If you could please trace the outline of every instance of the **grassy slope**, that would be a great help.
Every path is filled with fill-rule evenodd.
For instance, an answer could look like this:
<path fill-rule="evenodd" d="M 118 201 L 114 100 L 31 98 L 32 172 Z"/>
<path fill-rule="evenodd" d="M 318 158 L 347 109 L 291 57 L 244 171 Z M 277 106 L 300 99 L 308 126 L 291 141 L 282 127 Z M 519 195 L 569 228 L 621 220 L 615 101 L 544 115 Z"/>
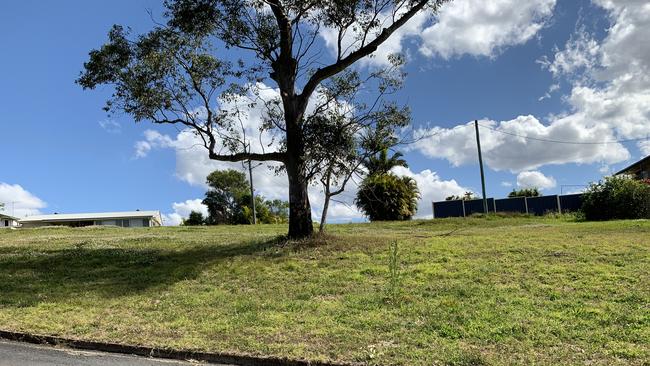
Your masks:
<path fill-rule="evenodd" d="M 271 239 L 286 229 L 280 226 L 242 227 L 128 229 L 69 229 L 65 228 L 0 231 L 0 328 L 81 338 L 175 348 L 387 364 L 418 365 L 540 364 L 649 365 L 650 349 L 650 221 L 575 223 L 560 219 L 497 218 L 331 226 L 329 240 L 276 247 Z M 388 242 L 399 238 L 402 284 L 398 296 L 388 296 Z"/>

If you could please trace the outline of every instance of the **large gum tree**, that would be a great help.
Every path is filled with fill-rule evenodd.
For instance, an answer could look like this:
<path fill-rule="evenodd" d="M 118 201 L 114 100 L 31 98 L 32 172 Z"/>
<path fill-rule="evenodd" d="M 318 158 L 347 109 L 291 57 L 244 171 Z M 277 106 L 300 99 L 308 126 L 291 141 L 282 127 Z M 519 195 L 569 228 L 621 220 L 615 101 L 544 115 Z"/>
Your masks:
<path fill-rule="evenodd" d="M 417 14 L 425 13 L 432 18 L 445 0 L 167 0 L 165 4 L 164 23 L 157 22 L 151 32 L 135 37 L 122 26 L 116 25 L 110 30 L 107 43 L 92 51 L 77 82 L 84 88 L 91 89 L 101 85 L 112 85 L 115 91 L 105 107 L 108 112 L 124 112 L 138 121 L 177 125 L 192 131 L 213 160 L 230 162 L 245 161 L 277 162 L 288 176 L 290 212 L 288 237 L 302 238 L 313 234 L 312 214 L 308 195 L 308 185 L 320 172 L 312 168 L 319 166 L 323 149 L 337 152 L 337 143 L 349 143 L 350 138 L 389 136 L 394 129 L 407 123 L 406 110 L 380 98 L 399 86 L 401 57 L 391 57 L 392 65 L 362 78 L 351 66 L 372 53 Z M 240 108 L 231 107 L 243 98 L 249 102 L 248 107 L 260 106 L 265 112 L 260 132 L 270 135 L 271 143 L 261 143 L 254 149 L 242 121 Z M 334 127 L 350 134 L 331 141 L 323 139 L 323 132 Z M 261 98 L 260 93 L 268 85 L 278 92 L 276 98 Z M 327 32 L 334 52 L 324 50 L 323 32 Z M 374 91 L 379 98 L 358 97 L 360 90 L 367 94 Z M 358 146 L 369 144 L 366 138 Z"/>

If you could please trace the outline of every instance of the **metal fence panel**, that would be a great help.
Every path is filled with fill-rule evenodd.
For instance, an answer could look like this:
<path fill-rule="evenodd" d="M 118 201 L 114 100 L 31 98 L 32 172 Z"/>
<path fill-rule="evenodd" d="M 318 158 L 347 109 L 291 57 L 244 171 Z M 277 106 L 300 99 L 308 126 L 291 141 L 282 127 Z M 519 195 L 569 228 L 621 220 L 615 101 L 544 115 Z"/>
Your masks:
<path fill-rule="evenodd" d="M 583 199 L 583 194 L 571 194 L 559 196 L 560 200 L 560 204 L 562 212 L 575 212 L 580 210 L 582 206 Z"/>
<path fill-rule="evenodd" d="M 442 201 L 433 203 L 433 210 L 434 218 L 460 217 L 464 217 L 464 209 L 462 200 L 455 200 L 453 201 Z"/>
<path fill-rule="evenodd" d="M 496 207 L 496 212 L 513 213 L 523 213 L 523 214 L 527 213 L 526 201 L 525 197 L 515 197 L 511 198 L 499 199 L 495 201 Z"/>
<path fill-rule="evenodd" d="M 465 209 L 465 216 L 469 216 L 473 214 L 479 214 L 484 213 L 483 199 L 475 199 L 473 200 L 468 200 L 464 201 Z M 488 213 L 494 213 L 494 198 L 487 198 L 488 208 Z"/>
<path fill-rule="evenodd" d="M 528 213 L 538 215 L 543 215 L 549 212 L 558 212 L 558 195 L 551 195 L 553 196 L 527 197 Z"/>

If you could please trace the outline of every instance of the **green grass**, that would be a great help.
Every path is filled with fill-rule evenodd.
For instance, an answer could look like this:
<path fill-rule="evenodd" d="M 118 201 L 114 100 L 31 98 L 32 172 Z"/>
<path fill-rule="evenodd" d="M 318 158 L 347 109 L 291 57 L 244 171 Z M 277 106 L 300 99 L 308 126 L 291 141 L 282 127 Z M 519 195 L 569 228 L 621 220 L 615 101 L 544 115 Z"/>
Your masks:
<path fill-rule="evenodd" d="M 650 221 L 583 223 L 564 218 L 480 218 L 329 226 L 329 236 L 305 242 L 283 243 L 276 238 L 287 230 L 284 226 L 126 229 L 112 228 L 49 228 L 0 232 L 0 329 L 151 346 L 387 365 L 650 365 Z M 388 248 L 393 240 L 398 242 L 397 259 Z M 388 269 L 392 255 L 399 268 Z"/>

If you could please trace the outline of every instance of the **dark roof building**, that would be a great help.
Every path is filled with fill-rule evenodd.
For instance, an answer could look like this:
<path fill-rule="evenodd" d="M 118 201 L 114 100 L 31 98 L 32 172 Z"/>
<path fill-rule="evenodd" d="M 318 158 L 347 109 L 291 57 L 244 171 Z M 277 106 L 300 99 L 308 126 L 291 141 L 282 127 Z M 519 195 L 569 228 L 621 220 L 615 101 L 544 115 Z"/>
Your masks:
<path fill-rule="evenodd" d="M 628 175 L 632 176 L 637 179 L 650 179 L 650 156 L 646 157 L 614 174 L 617 175 Z"/>

